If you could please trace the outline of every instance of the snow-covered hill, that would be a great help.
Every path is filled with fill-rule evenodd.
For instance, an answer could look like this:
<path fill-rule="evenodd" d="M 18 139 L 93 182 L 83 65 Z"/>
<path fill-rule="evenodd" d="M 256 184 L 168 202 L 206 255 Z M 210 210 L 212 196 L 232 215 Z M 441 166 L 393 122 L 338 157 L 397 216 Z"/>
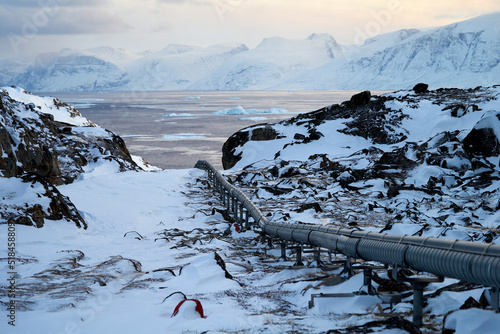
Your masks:
<path fill-rule="evenodd" d="M 0 60 L 0 83 L 21 86 L 33 91 L 100 91 L 129 90 L 197 90 L 334 89 L 385 90 L 408 89 L 418 82 L 428 82 L 432 88 L 445 87 L 471 87 L 497 84 L 500 73 L 500 13 L 493 13 L 442 27 L 420 30 L 406 29 L 377 36 L 367 39 L 363 45 L 340 45 L 329 34 L 313 34 L 305 40 L 288 40 L 280 37 L 266 38 L 255 49 L 249 49 L 244 45 L 220 45 L 205 47 L 198 47 L 186 45 L 170 45 L 160 51 L 135 54 L 122 49 L 102 47 L 85 50 L 63 50 L 58 53 L 39 55 L 34 63 L 28 67 L 13 60 Z"/>
<path fill-rule="evenodd" d="M 300 221 L 330 221 L 343 227 L 347 226 L 378 232 L 399 233 L 474 241 L 500 242 L 497 232 L 500 225 L 500 171 L 499 166 L 500 144 L 500 85 L 496 87 L 469 89 L 442 89 L 424 92 L 402 91 L 375 97 L 368 92 L 359 93 L 348 101 L 276 123 L 256 125 L 241 130 L 229 138 L 223 149 L 223 165 L 234 170 L 235 184 L 249 189 L 262 206 L 269 206 L 269 211 L 282 210 L 287 202 L 295 203 L 290 211 L 301 211 L 294 198 L 307 198 L 302 205 L 310 209 L 315 208 L 314 217 L 301 216 Z"/>
<path fill-rule="evenodd" d="M 250 89 L 257 90 L 273 88 L 287 82 L 294 77 L 332 61 L 342 54 L 342 49 L 331 36 L 314 34 L 305 40 L 299 41 L 293 41 L 277 37 L 264 39 L 256 48 L 234 56 L 229 59 L 190 88 L 200 90 L 233 90 Z"/>
<path fill-rule="evenodd" d="M 50 153 L 56 146 L 59 160 L 67 163 L 79 158 L 85 167 L 73 182 L 56 186 L 39 177 L 43 171 L 21 173 L 20 177 L 0 177 L 0 235 L 5 241 L 0 248 L 0 304 L 3 309 L 0 333 L 198 333 L 439 333 L 443 332 L 493 334 L 498 332 L 500 317 L 488 304 L 488 288 L 448 278 L 425 286 L 424 326 L 421 330 L 412 324 L 412 285 L 394 279 L 387 269 L 373 269 L 373 289 L 401 293 L 402 301 L 390 306 L 377 296 L 358 293 L 365 288 L 362 267 L 353 266 L 353 276 L 342 274 L 341 255 L 318 254 L 327 267 L 321 267 L 313 253 L 303 252 L 304 266 L 294 266 L 295 252 L 288 248 L 282 260 L 280 247 L 272 248 L 252 229 L 238 233 L 226 207 L 208 184 L 204 171 L 191 169 L 150 172 L 117 168 L 124 156 L 106 146 L 119 140 L 56 99 L 34 96 L 16 88 L 1 89 L 1 169 L 19 162 L 7 156 L 13 148 L 19 153 L 24 145 Z M 239 168 L 224 173 L 274 221 L 293 221 L 393 233 L 498 243 L 499 213 L 500 87 L 465 89 L 445 89 L 427 92 L 400 91 L 375 98 L 364 92 L 345 103 L 298 116 L 286 122 L 250 128 L 254 136 L 241 135 Z M 400 273 L 421 278 L 420 274 L 404 268 Z M 313 294 L 328 298 L 315 298 L 314 307 L 308 308 Z M 44 215 L 51 215 L 44 223 L 33 226 Z M 29 141 L 26 133 L 41 132 Z M 54 212 L 56 204 L 67 213 Z M 83 150 L 71 150 L 78 143 Z"/>
<path fill-rule="evenodd" d="M 1 179 L 7 178 L 3 185 L 0 207 L 0 224 L 7 222 L 31 226 L 42 227 L 46 220 L 72 220 L 78 227 L 86 227 L 87 225 L 69 199 L 60 194 L 56 186 L 73 182 L 92 164 L 109 164 L 120 170 L 136 170 L 140 169 L 128 151 L 123 140 L 117 135 L 94 124 L 83 116 L 74 108 L 54 98 L 36 96 L 16 87 L 0 88 L 0 169 Z"/>

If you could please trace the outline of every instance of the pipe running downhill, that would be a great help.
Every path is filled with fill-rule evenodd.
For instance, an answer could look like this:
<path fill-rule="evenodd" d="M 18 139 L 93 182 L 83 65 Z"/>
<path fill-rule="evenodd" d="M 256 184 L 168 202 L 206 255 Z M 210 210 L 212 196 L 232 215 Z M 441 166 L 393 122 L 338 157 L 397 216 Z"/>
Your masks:
<path fill-rule="evenodd" d="M 423 237 L 367 232 L 335 227 L 312 224 L 290 223 L 284 223 L 269 221 L 246 195 L 227 181 L 222 174 L 206 161 L 199 160 L 195 167 L 207 171 L 210 179 L 215 185 L 215 189 L 220 192 L 225 191 L 246 210 L 249 215 L 265 234 L 279 239 L 322 248 L 341 253 L 347 256 L 368 261 L 374 261 L 389 265 L 413 269 L 419 271 L 479 284 L 489 287 L 500 288 L 500 245 L 427 237 Z"/>

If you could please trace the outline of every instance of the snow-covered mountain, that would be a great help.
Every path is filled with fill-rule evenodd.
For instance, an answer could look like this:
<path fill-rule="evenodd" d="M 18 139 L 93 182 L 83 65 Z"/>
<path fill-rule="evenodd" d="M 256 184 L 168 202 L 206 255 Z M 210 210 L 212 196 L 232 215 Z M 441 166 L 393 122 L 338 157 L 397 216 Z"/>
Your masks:
<path fill-rule="evenodd" d="M 375 37 L 366 41 L 362 47 L 354 50 L 341 62 L 331 62 L 310 72 L 306 76 L 298 78 L 295 83 L 298 88 L 310 87 L 320 89 L 331 88 L 331 81 L 335 80 L 335 88 L 348 89 L 377 88 L 386 89 L 409 88 L 417 82 L 426 82 L 435 87 L 445 86 L 462 88 L 475 86 L 497 84 L 500 71 L 500 29 L 499 25 L 500 12 L 425 31 L 404 30 Z"/>
<path fill-rule="evenodd" d="M 160 51 L 135 54 L 122 49 L 103 47 L 86 50 L 63 50 L 57 53 L 39 55 L 34 63 L 27 67 L 10 60 L 0 61 L 0 83 L 21 86 L 33 91 L 99 91 L 128 90 L 213 90 L 320 89 L 408 89 L 418 82 L 427 82 L 434 88 L 445 86 L 461 88 L 497 84 L 500 70 L 500 12 L 485 15 L 446 26 L 424 30 L 406 29 L 377 36 L 367 39 L 363 45 L 340 45 L 329 34 L 313 34 L 305 40 L 289 40 L 278 37 L 266 38 L 255 48 L 249 49 L 243 44 L 200 47 L 185 45 L 170 45 Z"/>
<path fill-rule="evenodd" d="M 96 53 L 89 51 L 80 51 L 65 49 L 58 53 L 54 53 L 42 54 L 38 56 L 33 64 L 29 66 L 26 70 L 15 78 L 11 84 L 22 83 L 28 90 L 35 91 L 98 91 L 119 89 L 126 81 L 126 72 L 114 62 L 106 60 L 109 55 L 102 55 L 100 51 Z"/>
<path fill-rule="evenodd" d="M 268 89 L 287 82 L 298 74 L 304 73 L 317 67 L 330 62 L 343 53 L 340 45 L 328 34 L 314 34 L 305 40 L 295 41 L 277 37 L 264 39 L 256 48 L 230 58 L 211 73 L 196 83 L 190 88 L 204 90 L 229 90 L 252 89 Z"/>
<path fill-rule="evenodd" d="M 210 75 L 217 67 L 221 66 L 232 57 L 248 50 L 246 46 L 242 44 L 240 45 L 217 45 L 204 48 L 184 45 L 170 45 L 158 52 L 148 55 L 129 65 L 125 81 L 121 88 L 125 90 L 182 90 L 187 89 L 202 77 Z"/>

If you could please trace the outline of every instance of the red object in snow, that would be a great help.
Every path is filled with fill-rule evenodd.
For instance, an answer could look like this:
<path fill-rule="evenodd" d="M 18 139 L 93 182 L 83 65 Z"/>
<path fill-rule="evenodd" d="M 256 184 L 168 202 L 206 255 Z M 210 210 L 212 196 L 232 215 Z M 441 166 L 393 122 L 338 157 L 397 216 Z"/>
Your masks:
<path fill-rule="evenodd" d="M 176 316 L 178 313 L 180 308 L 183 304 L 184 302 L 188 301 L 192 301 L 196 303 L 195 310 L 197 312 L 200 314 L 201 318 L 205 318 L 203 308 L 200 301 L 195 299 L 186 299 L 179 302 L 179 303 L 175 308 L 171 316 L 172 317 Z"/>
<path fill-rule="evenodd" d="M 235 231 L 239 233 L 241 231 L 241 227 L 237 224 L 234 224 Z"/>

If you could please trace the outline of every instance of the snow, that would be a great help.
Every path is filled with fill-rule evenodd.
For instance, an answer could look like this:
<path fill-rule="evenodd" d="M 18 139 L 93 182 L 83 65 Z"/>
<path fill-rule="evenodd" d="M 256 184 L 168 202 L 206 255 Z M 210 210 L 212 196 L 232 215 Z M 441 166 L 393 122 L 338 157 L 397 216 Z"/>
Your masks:
<path fill-rule="evenodd" d="M 388 317 L 393 314 L 376 296 L 362 296 L 315 299 L 315 308 L 308 310 L 307 305 L 312 293 L 357 293 L 364 282 L 361 273 L 337 284 L 327 284 L 341 269 L 328 272 L 312 267 L 291 269 L 293 261 L 278 261 L 280 249 L 267 249 L 257 241 L 259 234 L 253 231 L 238 233 L 214 208 L 223 209 L 218 200 L 199 180 L 205 178 L 204 171 L 193 169 L 161 171 L 146 165 L 138 156 L 133 159 L 149 171 L 120 172 L 120 164 L 101 159 L 84 167 L 85 171 L 72 184 L 57 186 L 76 206 L 88 225 L 86 230 L 76 228 L 74 222 L 47 220 L 42 229 L 16 225 L 17 279 L 19 298 L 15 331 L 21 333 L 58 333 L 65 332 L 96 333 L 110 331 L 123 333 L 250 332 L 262 333 L 301 332 L 325 332 L 331 329 L 363 324 L 371 320 Z M 354 161 L 353 155 L 361 149 L 373 146 L 370 140 L 339 133 L 349 120 L 343 119 L 319 125 L 318 130 L 325 136 L 304 146 L 282 148 L 298 133 L 307 135 L 306 126 L 274 126 L 284 138 L 266 142 L 250 142 L 241 150 L 244 161 L 267 166 L 276 164 L 274 154 L 281 150 L 283 159 L 298 160 L 279 170 L 280 176 L 294 168 L 302 170 L 301 162 L 318 151 L 336 157 L 345 165 L 363 168 L 370 161 Z M 484 288 L 461 292 L 444 291 L 430 299 L 426 310 L 437 323 L 447 315 L 445 326 L 460 333 L 496 333 L 500 324 L 500 315 L 488 310 L 457 310 L 470 297 L 479 300 Z M 410 140 L 423 141 L 439 133 L 437 127 L 426 126 L 430 117 L 434 117 L 442 129 L 471 129 L 484 113 L 479 112 L 456 119 L 446 115 L 431 103 L 420 102 L 417 109 L 405 104 L 392 105 L 408 114 L 405 120 Z M 17 178 L 0 178 L 0 195 L 6 207 L 40 202 L 39 195 L 45 189 L 20 182 Z M 333 194 L 339 197 L 335 204 L 349 206 L 352 198 L 336 184 L 329 184 L 311 197 L 307 196 L 306 187 L 293 191 L 288 198 L 298 198 L 304 204 L 321 197 Z M 426 184 L 431 177 L 447 177 L 448 169 L 422 164 L 407 175 L 404 182 L 418 186 Z M 426 236 L 444 235 L 448 238 L 466 240 L 469 236 L 459 227 L 450 229 L 432 225 L 432 218 L 441 215 L 439 208 L 429 207 L 425 213 L 429 218 L 429 226 L 421 235 Z M 405 190 L 388 206 L 390 210 L 426 199 L 424 192 Z M 415 235 L 422 227 L 405 217 L 386 231 L 390 233 Z M 291 212 L 290 220 L 327 224 L 333 219 L 317 219 L 315 211 Z M 375 179 L 354 184 L 368 187 L 367 197 L 385 187 L 384 180 Z M 499 219 L 497 213 L 491 215 L 480 209 L 474 211 L 484 225 L 494 227 Z M 264 205 L 277 197 L 260 187 L 250 196 Z M 19 89 L 13 89 L 12 94 L 19 100 L 44 102 L 47 109 L 52 109 L 48 99 L 37 100 Z M 406 320 L 411 318 L 411 297 L 394 307 Z M 102 128 L 81 126 L 72 130 L 99 136 L 110 136 Z M 164 136 L 168 140 L 205 138 L 203 134 L 180 133 Z M 355 213 L 368 209 L 358 201 L 348 207 L 355 223 Z M 0 262 L 0 282 L 7 282 L 7 262 Z M 276 182 L 261 174 L 249 175 L 246 180 Z M 457 281 L 431 284 L 425 294 Z M 496 108 L 499 102 L 493 100 L 479 104 L 487 110 Z M 233 279 L 227 278 L 215 255 L 220 256 Z M 0 332 L 11 330 L 4 318 L 0 323 Z M 0 246 L 0 258 L 8 258 L 8 248 Z M 8 225 L 1 224 L 0 236 L 8 236 Z M 285 203 L 280 203 L 280 212 L 274 212 L 273 220 L 285 211 Z M 177 46 L 163 52 L 190 52 Z M 202 305 L 205 319 L 196 310 L 198 302 Z M 373 208 L 374 213 L 384 213 L 385 207 Z M 353 173 L 346 172 L 340 178 L 349 179 Z M 334 212 L 325 202 L 325 212 Z M 0 301 L 7 302 L 7 295 L 1 295 Z M 305 254 L 304 261 L 313 262 Z M 470 171 L 468 177 L 479 171 Z M 178 314 L 172 316 L 178 305 Z"/>
<path fill-rule="evenodd" d="M 282 90 L 343 89 L 375 89 L 379 90 L 410 89 L 418 82 L 426 82 L 433 88 L 444 87 L 471 87 L 496 84 L 500 71 L 498 56 L 500 49 L 500 29 L 496 23 L 500 20 L 500 13 L 496 12 L 441 27 L 425 28 L 420 30 L 408 28 L 368 38 L 362 45 L 340 45 L 329 34 L 313 34 L 304 40 L 292 40 L 280 37 L 265 38 L 257 47 L 250 49 L 243 44 L 215 45 L 206 47 L 172 44 L 159 51 L 140 54 L 105 46 L 87 50 L 63 50 L 57 53 L 39 55 L 35 64 L 23 64 L 14 59 L 4 61 L 5 84 L 22 86 L 30 90 L 43 91 L 81 91 L 174 90 L 198 91 L 203 90 L 257 90 L 278 89 Z"/>
<path fill-rule="evenodd" d="M 265 117 L 260 117 L 256 116 L 258 117 L 248 117 L 238 118 L 239 121 L 265 121 L 268 119 Z"/>
<path fill-rule="evenodd" d="M 496 333 L 500 327 L 500 317 L 493 317 L 493 311 L 482 310 L 478 309 L 472 309 L 468 310 L 462 310 L 454 312 L 447 317 L 444 328 L 455 330 L 455 334 L 471 334 L 492 333 Z"/>
<path fill-rule="evenodd" d="M 241 115 L 262 114 L 285 114 L 289 112 L 285 109 L 281 108 L 271 108 L 267 110 L 262 110 L 250 109 L 246 110 L 241 106 L 239 105 L 233 108 L 228 108 L 218 111 L 212 113 L 215 115 Z"/>
<path fill-rule="evenodd" d="M 76 126 L 87 126 L 92 125 L 90 121 L 78 113 L 74 114 L 68 112 L 69 106 L 65 107 L 59 107 L 55 105 L 54 97 L 39 97 L 26 92 L 24 89 L 17 87 L 2 87 L 1 89 L 5 90 L 13 100 L 25 103 L 26 104 L 34 104 L 39 111 L 45 114 L 49 114 L 54 116 L 54 120 L 60 122 Z"/>
<path fill-rule="evenodd" d="M 175 113 L 172 113 L 163 115 L 165 117 L 193 117 L 193 114 L 187 113 L 178 113 L 180 114 Z"/>
<path fill-rule="evenodd" d="M 280 282 L 287 282 L 319 269 L 308 269 L 304 272 L 286 269 L 277 273 L 247 273 L 236 258 L 230 256 L 233 246 L 217 237 L 210 242 L 196 242 L 196 250 L 190 247 L 178 247 L 175 238 L 161 239 L 161 232 L 185 231 L 189 233 L 198 229 L 210 230 L 206 224 L 218 218 L 196 213 L 207 208 L 201 195 L 186 197 L 195 179 L 203 176 L 205 172 L 198 170 L 166 170 L 158 172 L 118 172 L 116 165 L 102 162 L 91 166 L 75 183 L 58 188 L 77 206 L 89 225 L 87 230 L 76 229 L 74 224 L 63 221 L 47 221 L 42 230 L 26 226 L 16 226 L 18 256 L 32 261 L 15 265 L 19 276 L 17 284 L 36 284 L 30 288 L 35 294 L 27 299 L 33 302 L 28 311 L 17 309 L 16 333 L 33 332 L 57 333 L 67 331 L 92 333 L 110 330 L 126 333 L 136 333 L 141 331 L 179 333 L 190 331 L 236 332 L 240 331 L 279 332 L 289 319 L 269 313 L 280 306 L 272 299 L 260 295 L 268 290 L 267 285 L 278 287 Z M 79 299 L 71 293 L 63 299 L 54 298 L 49 292 L 36 291 L 37 274 L 63 261 L 76 250 L 85 256 L 78 261 L 80 276 L 89 271 L 106 282 L 103 287 L 96 282 L 86 287 L 87 292 Z M 360 312 L 368 314 L 376 304 L 376 297 L 360 297 L 346 301 L 341 310 L 336 311 L 338 303 L 320 302 L 321 306 L 309 314 L 302 325 L 315 331 L 330 329 L 333 324 L 325 319 L 317 323 L 311 319 L 321 319 L 334 312 Z M 245 298 L 243 307 L 235 297 L 245 289 L 236 281 L 228 279 L 214 259 L 214 250 L 221 255 L 232 275 L 249 287 L 247 294 L 256 289 L 254 297 Z M 303 284 L 286 283 L 283 288 L 292 303 L 304 304 L 309 297 L 300 295 Z M 194 309 L 196 302 L 186 301 L 177 314 L 172 318 L 173 311 L 182 299 L 178 293 L 166 298 L 177 290 L 201 302 L 206 318 L 201 318 Z M 101 275 L 96 268 L 119 256 L 123 257 Z M 362 278 L 359 274 L 356 279 L 342 285 L 337 289 L 357 289 Z M 3 190 L 18 189 L 13 179 L 0 179 Z M 243 263 L 259 264 L 250 252 Z M 126 259 L 133 259 L 142 266 L 140 272 Z M 0 278 L 5 282 L 7 269 L 3 263 Z M 11 329 L 3 320 L 0 325 L 2 333 Z M 0 235 L 7 235 L 7 225 L 0 225 Z M 6 248 L 1 248 L 0 257 L 7 257 Z M 243 239 L 256 237 L 252 231 Z M 172 268 L 172 272 L 159 270 L 166 267 Z M 26 194 L 33 199 L 37 194 Z"/>
<path fill-rule="evenodd" d="M 204 139 L 208 137 L 206 136 L 201 134 L 187 133 L 180 133 L 176 134 L 170 135 L 165 135 L 161 137 L 165 140 L 185 140 L 200 139 Z"/>
<path fill-rule="evenodd" d="M 67 332 L 94 333 L 108 331 L 125 333 L 150 332 L 182 333 L 187 332 L 324 332 L 330 329 L 358 325 L 394 314 L 375 296 L 357 295 L 353 297 L 318 298 L 313 309 L 306 308 L 312 293 L 343 293 L 358 292 L 363 284 L 363 274 L 358 274 L 338 284 L 330 285 L 321 276 L 340 274 L 340 268 L 326 273 L 319 268 L 290 269 L 292 261 L 278 261 L 280 249 L 266 249 L 257 240 L 259 235 L 251 230 L 240 234 L 212 208 L 222 209 L 216 197 L 199 180 L 206 176 L 201 170 L 162 170 L 149 166 L 138 156 L 134 160 L 148 172 L 120 172 L 120 164 L 102 159 L 88 165 L 75 182 L 57 188 L 76 205 L 88 225 L 87 229 L 76 229 L 74 222 L 47 220 L 42 229 L 16 225 L 17 282 L 20 292 L 15 332 L 24 333 L 40 332 L 53 333 Z M 372 163 L 367 159 L 355 161 L 355 153 L 374 144 L 369 140 L 339 132 L 350 119 L 341 119 L 322 124 L 316 128 L 324 136 L 304 146 L 286 146 L 297 133 L 309 135 L 305 125 L 273 125 L 283 138 L 264 142 L 249 142 L 239 150 L 243 155 L 242 162 L 227 174 L 235 173 L 245 164 L 254 163 L 254 167 L 276 165 L 275 153 L 281 151 L 281 158 L 293 161 L 279 170 L 280 176 L 294 169 L 303 170 L 301 163 L 317 152 L 338 158 L 338 162 L 355 170 L 365 168 Z M 492 127 L 499 138 L 500 129 L 498 120 L 491 111 L 500 109 L 498 99 L 478 102 L 480 110 L 454 118 L 430 101 L 423 99 L 413 103 L 390 102 L 391 107 L 407 115 L 400 126 L 407 131 L 408 141 L 436 143 L 442 131 L 460 130 L 465 134 L 473 128 Z M 460 333 L 496 333 L 500 324 L 500 316 L 490 310 L 458 310 L 470 296 L 479 301 L 484 288 L 459 292 L 444 291 L 429 299 L 425 312 L 438 322 L 446 316 L 445 327 Z M 62 122 L 75 125 L 72 132 L 109 138 L 110 133 L 102 128 L 89 126 L 90 122 L 83 118 L 67 116 L 73 113 L 70 107 L 56 107 L 53 98 L 37 97 L 17 88 L 4 89 L 17 101 L 39 105 L 42 112 L 49 113 Z M 444 210 L 431 204 L 423 213 L 428 217 L 426 230 L 406 216 L 386 229 L 386 233 L 429 236 L 443 236 L 450 239 L 470 240 L 466 227 L 438 226 L 435 220 Z M 51 204 L 39 196 L 46 190 L 38 184 L 31 185 L 14 178 L 0 178 L 0 197 L 5 208 L 14 212 L 16 206 L 39 203 L 45 208 Z M 403 182 L 419 187 L 426 185 L 431 178 L 442 179 L 446 187 L 454 187 L 453 168 L 464 168 L 463 159 L 456 157 L 447 160 L 448 168 L 421 164 L 409 173 Z M 286 199 L 298 199 L 304 204 L 313 203 L 316 198 L 338 197 L 335 206 L 348 205 L 352 198 L 336 184 L 328 184 L 310 197 L 304 187 L 292 190 Z M 500 215 L 459 202 L 464 208 L 448 218 L 448 223 L 454 223 L 470 209 L 483 227 L 497 229 Z M 424 192 L 404 190 L 386 207 L 391 210 L 402 207 L 411 212 L 411 203 L 422 203 L 430 199 Z M 329 225 L 334 218 L 318 218 L 314 208 L 300 212 L 290 212 L 289 220 Z M 386 187 L 383 178 L 351 183 L 360 188 L 359 193 L 368 198 Z M 284 109 L 246 110 L 239 106 L 221 111 L 221 115 L 281 113 Z M 277 199 L 271 192 L 259 187 L 250 197 L 264 205 Z M 163 136 L 165 140 L 207 138 L 204 134 L 178 133 Z M 407 319 L 411 317 L 411 298 L 407 298 L 394 309 Z M 269 186 L 287 188 L 261 174 L 245 175 L 247 181 L 268 181 Z M 428 286 L 427 294 L 433 292 L 457 281 L 448 280 Z M 350 208 L 351 213 L 368 211 L 366 202 L 354 202 Z M 7 262 L 0 262 L 0 282 L 7 282 Z M 235 279 L 229 279 L 218 263 L 215 253 L 224 261 L 228 272 Z M 272 215 L 274 220 L 286 211 L 286 203 L 280 203 L 280 210 Z M 190 49 L 175 47 L 163 52 L 184 53 Z M 4 318 L 0 323 L 1 333 L 11 329 Z M 348 181 L 354 173 L 345 171 L 337 177 Z M 8 258 L 8 248 L 0 247 L 0 258 Z M 20 109 L 24 117 L 35 117 L 36 113 Z M 472 177 L 481 170 L 468 170 L 463 177 Z M 371 210 L 382 215 L 386 208 L 380 205 Z M 327 213 L 334 212 L 327 202 L 321 204 Z M 8 234 L 8 225 L 2 224 L 0 234 Z M 498 191 L 495 183 L 482 192 Z M 375 145 L 382 150 L 389 150 L 388 145 Z M 498 167 L 498 156 L 489 160 Z M 7 303 L 7 295 L 1 295 L 0 302 Z M 498 88 L 491 88 L 492 95 L 498 96 Z M 196 309 L 202 304 L 204 318 Z M 402 97 L 409 92 L 389 94 Z M 239 119 L 260 120 L 259 116 Z M 414 152 L 408 152 L 409 158 L 415 159 Z M 379 231 L 374 225 L 365 229 Z M 386 329 L 384 333 L 401 332 Z M 171 113 L 168 117 L 184 116 Z"/>

